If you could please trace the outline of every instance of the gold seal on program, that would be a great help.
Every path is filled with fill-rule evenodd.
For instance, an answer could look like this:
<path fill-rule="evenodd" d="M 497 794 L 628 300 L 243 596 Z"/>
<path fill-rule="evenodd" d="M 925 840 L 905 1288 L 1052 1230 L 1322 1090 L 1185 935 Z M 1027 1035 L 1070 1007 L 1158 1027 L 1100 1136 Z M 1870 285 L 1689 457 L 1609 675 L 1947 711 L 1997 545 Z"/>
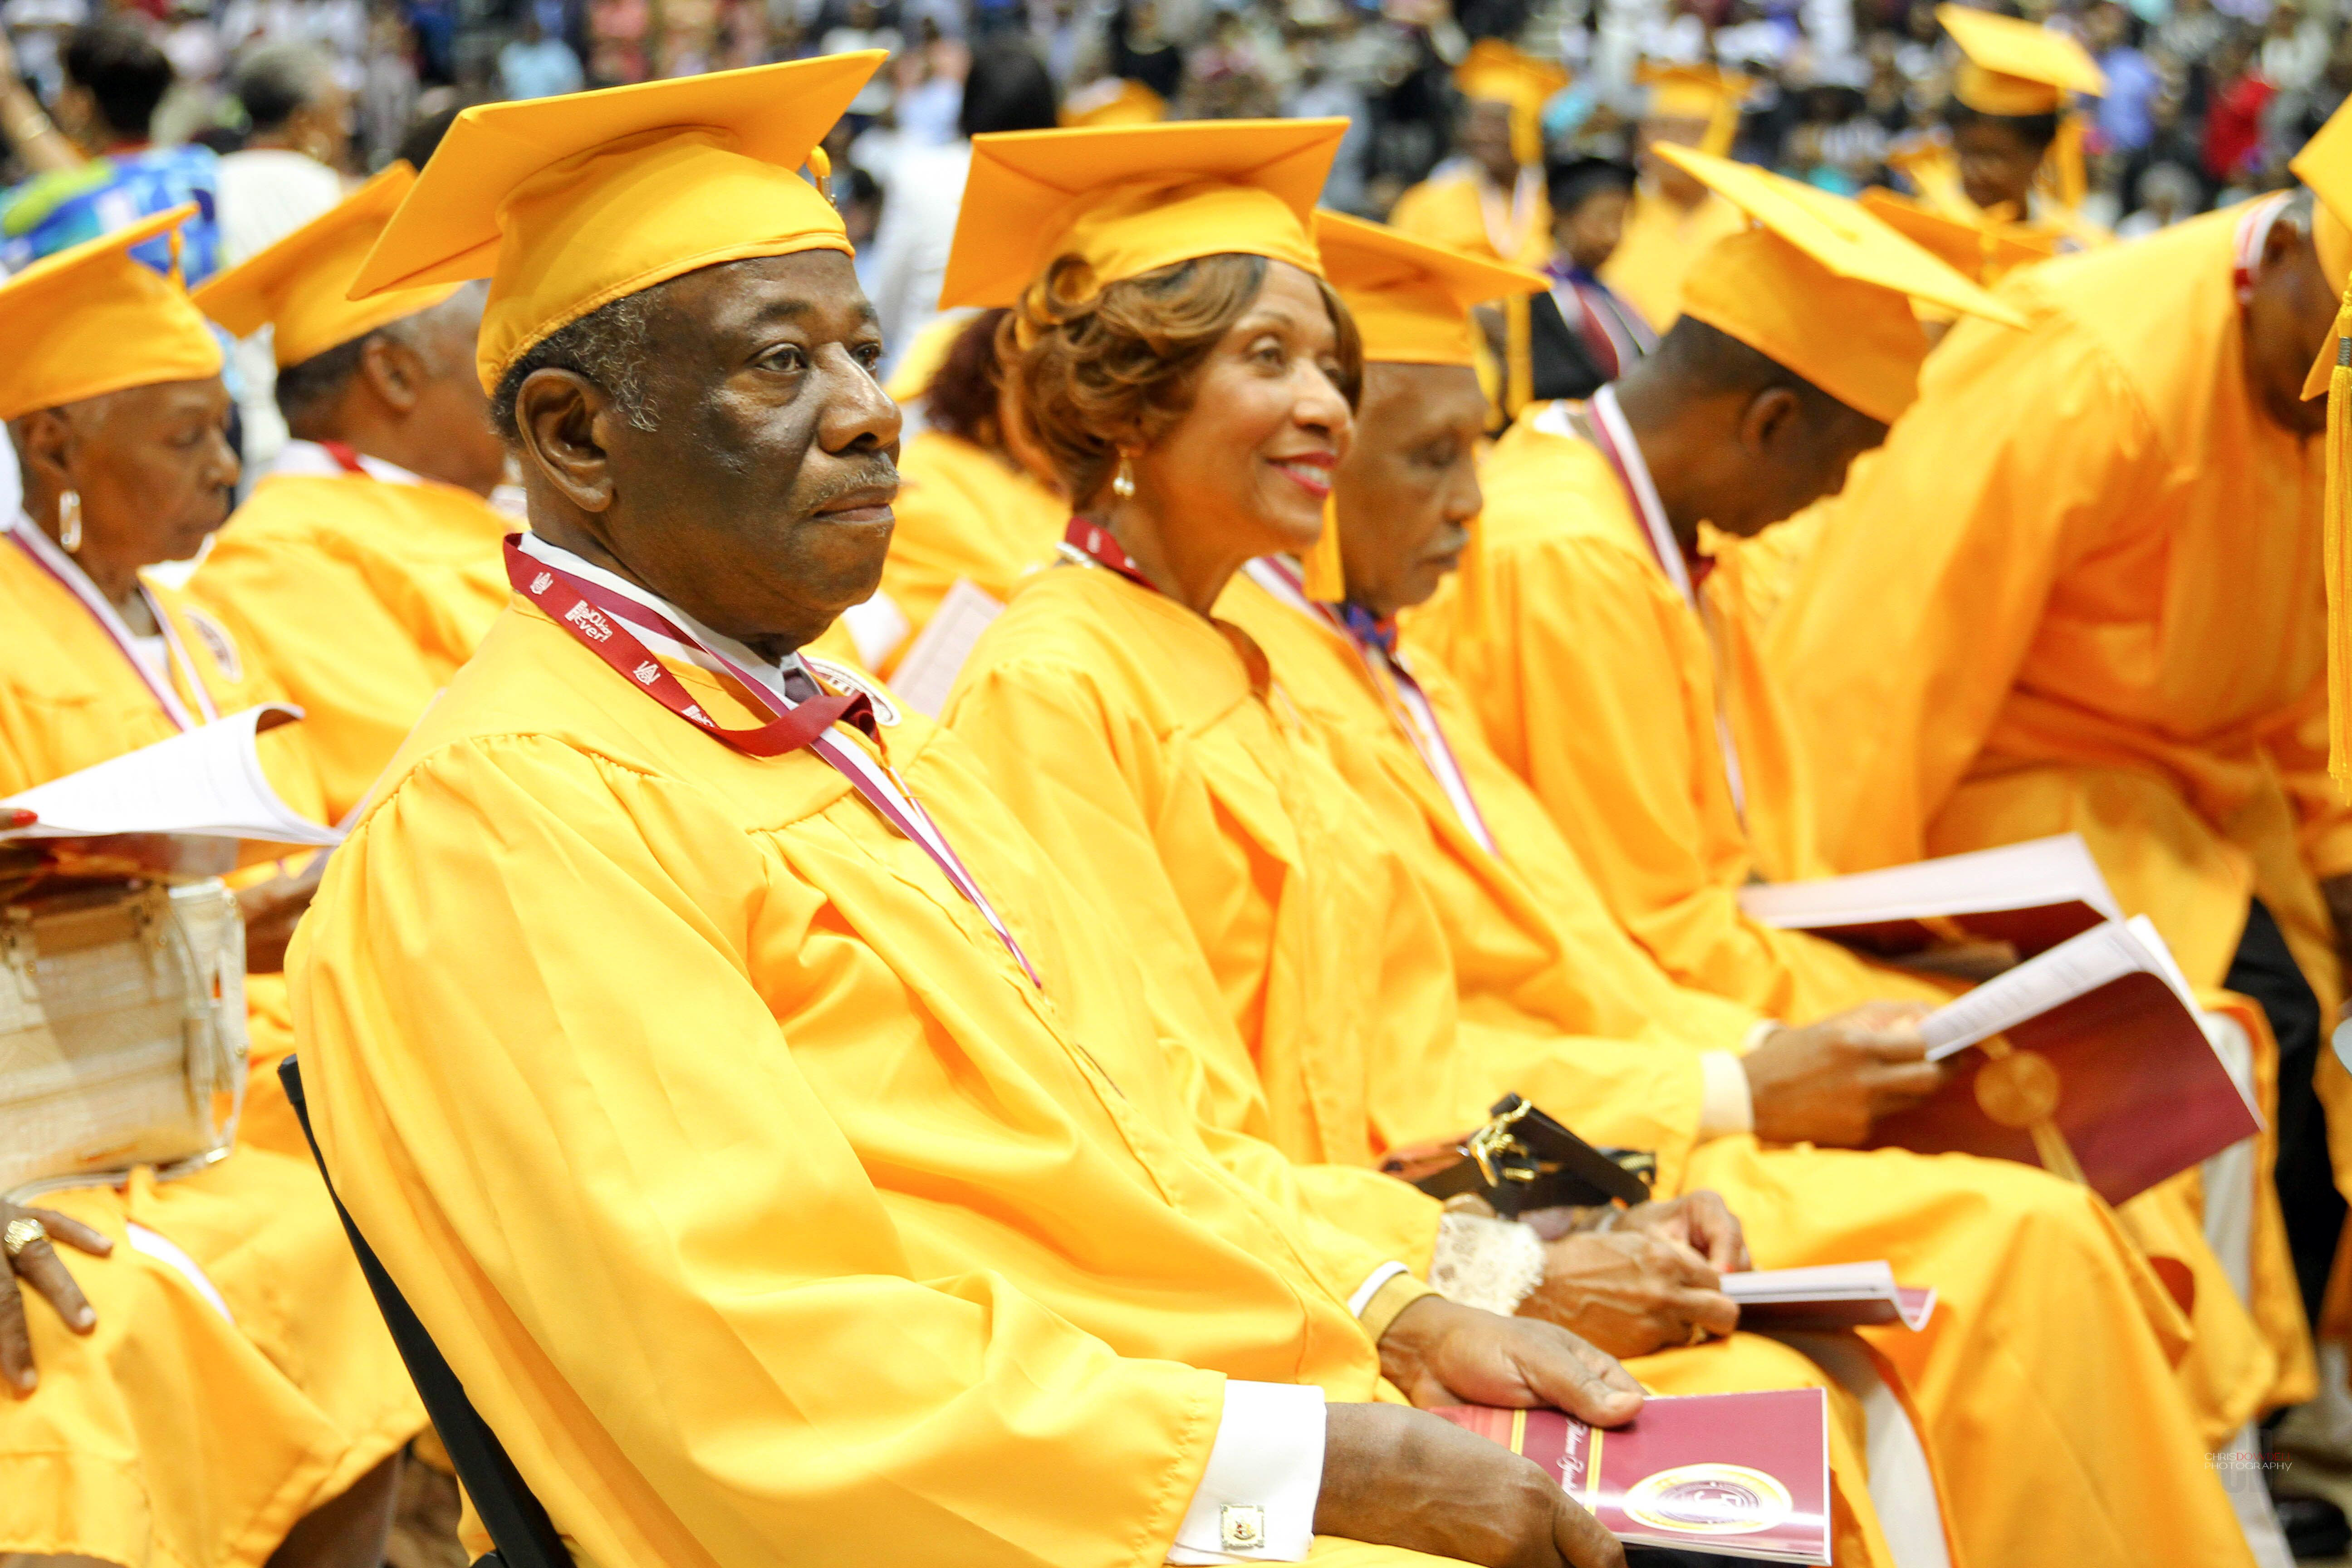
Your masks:
<path fill-rule="evenodd" d="M 2060 1076 L 2045 1058 L 2030 1050 L 2016 1050 L 2004 1057 L 1984 1062 L 1974 1079 L 1974 1092 L 1979 1106 L 1990 1119 L 2005 1128 L 2021 1129 L 2052 1117 L 2060 1100 Z"/>

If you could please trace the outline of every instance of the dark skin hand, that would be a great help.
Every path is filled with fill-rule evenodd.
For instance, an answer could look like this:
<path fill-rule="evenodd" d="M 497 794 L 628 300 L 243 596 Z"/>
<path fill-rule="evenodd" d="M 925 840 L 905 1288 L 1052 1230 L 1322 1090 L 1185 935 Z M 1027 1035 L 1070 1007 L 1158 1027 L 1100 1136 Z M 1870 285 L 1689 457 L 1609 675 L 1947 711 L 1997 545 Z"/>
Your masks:
<path fill-rule="evenodd" d="M 1502 1447 L 1420 1410 L 1377 1404 L 1333 1404 L 1327 1408 L 1325 1462 L 1315 1521 L 1317 1532 L 1403 1547 L 1496 1568 L 1618 1568 L 1622 1549 L 1541 1468 Z M 1641 1407 L 1639 1389 L 1623 1369 L 1563 1329 L 1522 1318 L 1504 1318 L 1427 1296 L 1400 1312 L 1380 1342 L 1383 1373 L 1418 1405 L 1486 1404 L 1511 1407 L 1554 1406 L 1599 1425 L 1621 1425 Z"/>
<path fill-rule="evenodd" d="M 1869 1003 L 1801 1028 L 1781 1028 L 1741 1059 L 1751 1088 L 1756 1137 L 1767 1142 L 1810 1142 L 1831 1147 L 1856 1147 L 1865 1141 L 1875 1120 L 1920 1102 L 1943 1084 L 1946 1069 L 1925 1059 L 1927 1048 L 1916 1027 L 1927 1010 L 1917 1004 Z"/>
<path fill-rule="evenodd" d="M 87 1334 L 96 1329 L 96 1314 L 56 1253 L 54 1242 L 61 1242 L 93 1257 L 105 1258 L 114 1245 L 109 1238 L 78 1221 L 50 1210 L 19 1206 L 0 1198 L 0 1233 L 19 1217 L 37 1219 L 52 1238 L 34 1241 L 20 1251 L 8 1270 L 0 1270 L 0 1373 L 20 1397 L 33 1393 L 38 1383 L 30 1338 L 26 1295 L 27 1289 L 42 1297 L 73 1332 Z"/>
<path fill-rule="evenodd" d="M 329 858 L 321 854 L 313 856 L 306 868 L 294 875 L 280 874 L 262 882 L 237 889 L 236 896 L 245 925 L 247 973 L 283 973 L 285 955 L 299 920 L 314 900 Z"/>
<path fill-rule="evenodd" d="M 1629 1357 L 1730 1332 L 1737 1325 L 1738 1307 L 1720 1290 L 1720 1275 L 1750 1267 L 1743 1229 L 1717 1193 L 1702 1190 L 1628 1208 L 1549 1209 L 1523 1214 L 1520 1218 L 1547 1240 L 1546 1278 L 1517 1312 L 1559 1324 L 1614 1356 Z"/>

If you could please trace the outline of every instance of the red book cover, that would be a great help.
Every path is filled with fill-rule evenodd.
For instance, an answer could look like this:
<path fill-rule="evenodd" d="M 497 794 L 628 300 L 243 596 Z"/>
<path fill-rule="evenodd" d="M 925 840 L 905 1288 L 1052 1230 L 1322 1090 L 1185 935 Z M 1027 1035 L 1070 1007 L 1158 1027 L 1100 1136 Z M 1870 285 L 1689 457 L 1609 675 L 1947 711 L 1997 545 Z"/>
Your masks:
<path fill-rule="evenodd" d="M 1961 999 L 1922 1025 L 1934 1058 L 1947 1061 L 1952 1075 L 1936 1096 L 1874 1125 L 1871 1143 L 1928 1152 L 1958 1152 L 2033 1163 L 2080 1179 L 2115 1205 L 2259 1131 L 2261 1121 L 2202 1031 L 2151 928 L 2112 924 L 2085 934 Z M 1948 1013 L 1957 1022 L 1951 1047 L 1937 1045 L 1937 1025 Z M 1968 1038 L 1995 1026 L 1997 1037 Z"/>
<path fill-rule="evenodd" d="M 1471 1405 L 1438 1409 L 1432 1413 L 1510 1447 L 1542 1466 L 1620 1542 L 1783 1563 L 1824 1565 L 1831 1563 L 1825 1394 L 1818 1387 L 1796 1390 L 1650 1398 L 1634 1420 L 1621 1427 L 1599 1429 L 1557 1410 L 1516 1410 Z"/>

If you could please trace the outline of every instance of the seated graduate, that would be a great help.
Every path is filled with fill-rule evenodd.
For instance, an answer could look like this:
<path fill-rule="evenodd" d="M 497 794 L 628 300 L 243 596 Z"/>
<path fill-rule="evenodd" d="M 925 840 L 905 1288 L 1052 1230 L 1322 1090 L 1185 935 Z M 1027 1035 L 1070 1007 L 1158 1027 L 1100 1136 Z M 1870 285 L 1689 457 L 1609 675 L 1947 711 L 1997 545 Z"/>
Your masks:
<path fill-rule="evenodd" d="M 1555 248 L 1545 268 L 1552 287 L 1531 300 L 1528 318 L 1529 396 L 1538 400 L 1588 397 L 1656 344 L 1656 335 L 1635 307 L 1603 282 L 1598 273 L 1620 245 L 1638 178 L 1633 166 L 1599 157 L 1580 157 L 1552 165 L 1546 174 Z"/>
<path fill-rule="evenodd" d="M 464 112 L 377 245 L 356 291 L 490 277 L 477 366 L 523 465 L 532 530 L 507 556 L 518 598 L 405 744 L 331 869 L 294 944 L 296 1015 L 324 1155 L 354 1216 L 583 1563 L 782 1559 L 974 1563 L 1285 1561 L 1406 1565 L 1414 1546 L 1482 1563 L 1616 1563 L 1617 1548 L 1540 1468 L 1402 1403 L 1372 1403 L 1383 1378 L 1423 1403 L 1555 1404 L 1613 1423 L 1641 1403 L 1623 1370 L 1560 1328 L 1448 1303 L 1362 1243 L 1300 1215 L 1296 1189 L 1247 1184 L 1213 1158 L 1173 1080 L 1135 953 L 999 804 L 969 749 L 874 690 L 827 689 L 796 650 L 875 587 L 890 531 L 898 414 L 870 376 L 882 351 L 837 213 L 796 171 L 884 57 L 877 51 Z"/>
<path fill-rule="evenodd" d="M 2345 954 L 2352 950 L 2352 805 L 2327 774 L 2326 604 L 2316 581 L 2328 475 L 2320 390 L 2336 359 L 2332 325 L 2352 261 L 2352 114 L 2339 110 L 2294 163 L 2306 187 L 2189 221 L 2127 245 L 2035 267 L 2005 283 L 2001 295 L 2032 321 L 2026 332 L 1956 329 L 1922 374 L 1919 400 L 1868 470 L 1828 507 L 1821 538 L 1761 642 L 1767 679 L 1811 768 L 1821 849 L 1836 869 L 1854 870 L 2074 830 L 2083 836 L 2126 911 L 2154 920 L 2192 984 L 2222 986 L 2261 1002 L 2279 1047 L 2277 1183 L 2306 1312 L 2317 1327 L 2347 1212 L 2337 1192 L 2352 1164 L 2352 1079 L 2325 1041 L 2344 994 Z M 1873 658 L 1853 658 L 1855 618 L 1873 617 Z M 2139 330 L 2151 318 L 2169 324 L 2159 344 Z"/>
<path fill-rule="evenodd" d="M 189 585 L 195 596 L 241 618 L 271 672 L 306 712 L 304 736 L 319 759 L 332 821 L 356 806 L 425 706 L 467 658 L 508 597 L 499 542 L 514 523 L 486 499 L 504 478 L 506 456 L 471 365 L 481 308 L 478 287 L 447 285 L 353 302 L 345 297 L 360 263 L 415 178 L 407 164 L 395 163 L 331 210 L 196 289 L 196 306 L 241 337 L 269 328 L 278 365 L 276 395 L 292 438 L 217 537 Z"/>
<path fill-rule="evenodd" d="M 1023 575 L 1051 560 L 1069 514 L 1068 503 L 1041 476 L 1051 471 L 1027 447 L 999 368 L 997 335 L 1006 311 L 977 311 L 962 322 L 919 397 L 921 429 L 906 442 L 898 465 L 902 486 L 880 593 L 905 625 L 878 671 L 890 676 L 959 580 L 1003 604 Z"/>
<path fill-rule="evenodd" d="M 1761 675 L 1760 630 L 1742 615 L 1741 558 L 1700 525 L 1745 537 L 1837 487 L 1855 452 L 1875 445 L 1914 394 L 1926 346 L 1910 299 L 2001 319 L 2006 308 L 1853 205 L 1738 164 L 1669 151 L 1756 212 L 1765 226 L 1720 243 L 1692 276 L 1688 313 L 1651 356 L 1587 405 L 1554 405 L 1522 422 L 1486 464 L 1481 559 L 1413 618 L 1411 637 L 1449 663 L 1503 759 L 1532 786 L 1622 921 L 1676 979 L 1784 1016 L 1804 1017 L 1923 984 L 1819 937 L 1769 928 L 1741 913 L 1736 894 L 1748 878 L 1819 875 L 1809 778 L 1777 693 Z M 2200 1235 L 2192 1194 L 2158 1192 L 2125 1207 L 2143 1244 L 2197 1276 L 2198 1344 L 2187 1372 L 2209 1443 L 2217 1446 L 2255 1412 L 2276 1369 Z M 1486 608 L 1474 626 L 1466 610 L 1475 595 Z"/>
<path fill-rule="evenodd" d="M 376 1561 L 382 1555 L 403 1447 L 425 1421 L 310 1161 L 240 1142 L 217 1163 L 163 1183 L 143 1169 L 121 1186 L 97 1184 L 48 1193 L 37 1209 L 0 1202 L 0 1370 L 13 1395 L 0 1405 L 0 1558 L 13 1564 L 74 1563 L 309 1565 Z M 46 258 L 0 284 L 0 411 L 24 473 L 25 499 L 0 542 L 0 796 L 11 795 L 281 695 L 227 626 L 142 574 L 147 565 L 193 555 L 222 520 L 236 474 L 219 344 L 180 286 L 129 255 L 195 213 L 192 203 Z M 247 994 L 261 1008 L 299 899 L 265 883 L 248 903 Z M 308 754 L 285 730 L 262 737 L 274 784 L 296 809 L 316 811 L 318 788 Z M 247 1115 L 267 1119 L 278 1089 L 256 1061 Z"/>
<path fill-rule="evenodd" d="M 1066 567 L 1032 576 L 972 652 L 947 712 L 951 725 L 994 764 L 999 790 L 1069 876 L 1123 915 L 1151 979 L 1190 1019 L 1211 1121 L 1267 1138 L 1302 1163 L 1369 1163 L 1397 1145 L 1456 1130 L 1507 1090 L 1523 1093 L 1596 1142 L 1660 1151 L 1660 1192 L 1682 1192 L 1705 1088 L 1698 1050 L 1651 1041 L 1570 1037 L 1498 988 L 1468 1007 L 1441 916 L 1395 832 L 1336 773 L 1256 642 L 1210 610 L 1252 556 L 1318 552 L 1330 474 L 1349 447 L 1353 319 L 1334 313 L 1303 221 L 1321 180 L 1283 126 L 1189 126 L 1092 147 L 1068 133 L 978 143 L 969 216 L 949 273 L 951 301 L 1013 305 L 1026 350 L 1014 368 L 1029 425 L 1080 500 Z M 1889 1257 L 1906 1276 L 1951 1285 L 1936 1332 L 1890 1351 L 1913 1373 L 1934 1441 L 1949 1433 L 1970 1495 L 1952 1499 L 1957 1523 L 2021 1563 L 2075 1563 L 2194 1536 L 2227 1563 L 2246 1550 L 2165 1362 L 2181 1329 L 2172 1304 L 2094 1195 L 2026 1167 L 1999 1163 L 1772 1151 L 1730 1136 L 1717 1157 L 1744 1179 L 1775 1266 Z M 2053 1530 L 2049 1471 L 2020 1469 L 2011 1439 L 2022 1429 L 2105 1495 L 2147 1488 L 2121 1527 L 2087 1504 Z M 1134 193 L 1158 184 L 1220 195 L 1249 218 L 1213 226 L 1200 209 L 1133 211 Z M 1328 559 L 1312 598 L 1346 597 Z M 1528 288 L 1537 279 L 1513 272 L 1485 286 Z"/>

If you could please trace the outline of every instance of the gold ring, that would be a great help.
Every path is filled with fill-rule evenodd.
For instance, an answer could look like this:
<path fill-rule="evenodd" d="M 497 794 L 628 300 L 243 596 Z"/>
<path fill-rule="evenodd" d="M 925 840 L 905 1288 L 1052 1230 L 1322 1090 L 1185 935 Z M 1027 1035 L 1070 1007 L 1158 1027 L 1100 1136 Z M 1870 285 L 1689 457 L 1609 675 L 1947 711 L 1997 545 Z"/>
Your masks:
<path fill-rule="evenodd" d="M 35 1242 L 47 1239 L 47 1233 L 40 1219 L 28 1215 L 18 1215 L 0 1230 L 0 1249 L 12 1261 Z"/>

